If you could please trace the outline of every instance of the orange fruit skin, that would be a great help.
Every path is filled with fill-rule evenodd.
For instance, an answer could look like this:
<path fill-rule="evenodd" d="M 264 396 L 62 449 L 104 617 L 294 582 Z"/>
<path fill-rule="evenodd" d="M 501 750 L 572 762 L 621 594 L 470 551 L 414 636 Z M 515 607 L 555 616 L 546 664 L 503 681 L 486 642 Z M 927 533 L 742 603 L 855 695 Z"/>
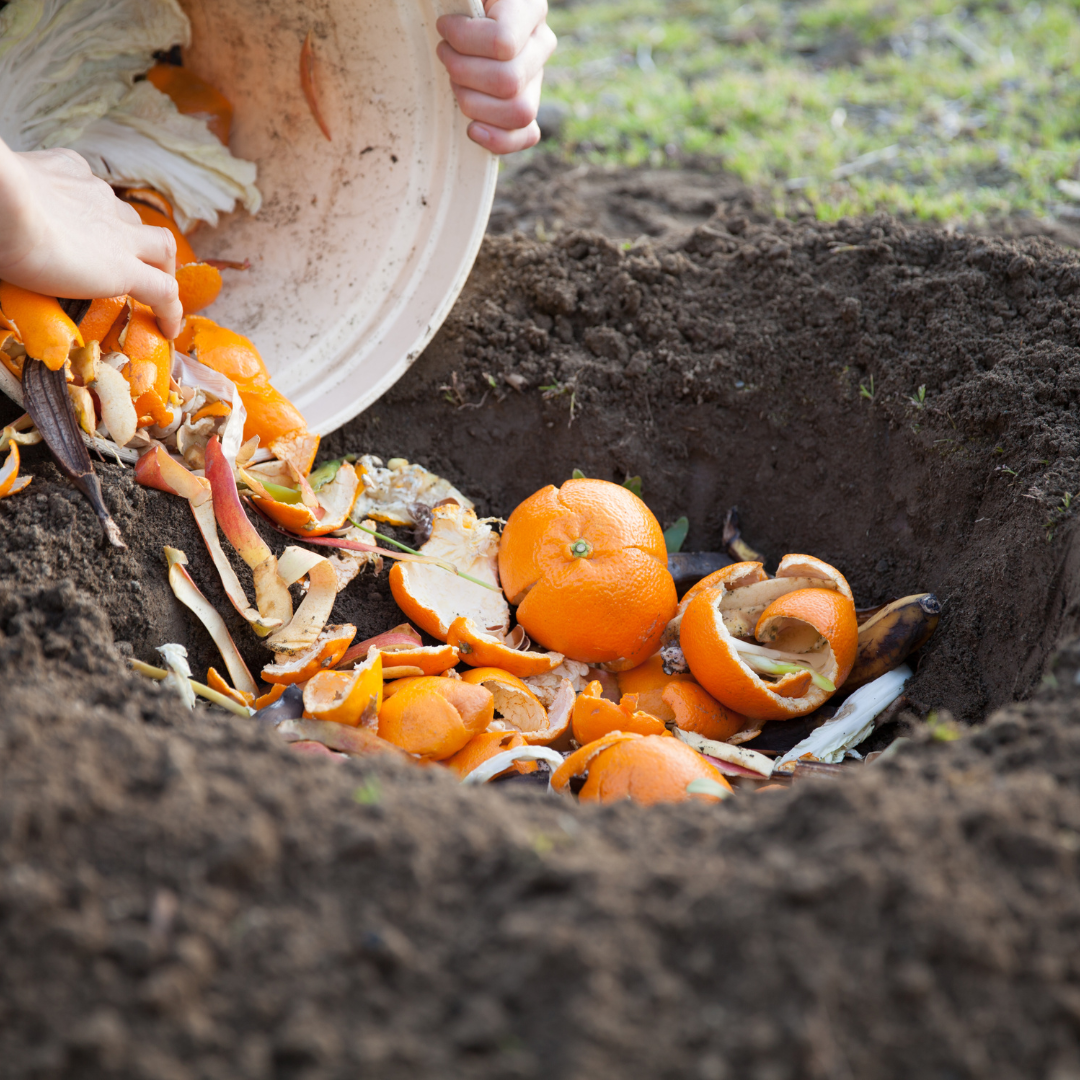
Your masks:
<path fill-rule="evenodd" d="M 79 324 L 79 329 L 85 342 L 104 341 L 109 332 L 126 307 L 128 296 L 121 296 L 93 300 L 87 313 Z"/>
<path fill-rule="evenodd" d="M 299 682 L 304 682 L 320 671 L 334 668 L 341 660 L 356 634 L 356 627 L 352 624 L 340 624 L 335 627 L 328 627 L 318 649 L 307 662 L 293 672 L 281 673 L 273 670 L 276 665 L 269 665 L 260 673 L 263 681 L 284 687 Z"/>
<path fill-rule="evenodd" d="M 637 667 L 617 673 L 617 681 L 620 694 L 638 694 L 638 708 L 664 721 L 672 721 L 675 717 L 670 706 L 664 700 L 663 695 L 666 688 L 673 683 L 683 682 L 694 683 L 693 676 L 688 674 L 666 675 L 663 670 L 663 661 L 660 654 L 656 653 Z"/>
<path fill-rule="evenodd" d="M 176 223 L 171 217 L 152 207 L 131 197 L 125 198 L 122 192 L 120 196 L 134 208 L 142 220 L 143 224 L 167 229 L 172 232 L 176 243 L 176 254 L 175 263 L 177 267 L 197 262 L 197 257 L 190 243 L 181 231 Z"/>
<path fill-rule="evenodd" d="M 181 304 L 186 315 L 201 311 L 215 301 L 222 289 L 222 276 L 219 269 L 204 263 L 196 262 L 177 267 L 176 276 Z"/>
<path fill-rule="evenodd" d="M 123 333 L 122 350 L 130 359 L 124 372 L 131 386 L 132 398 L 137 401 L 142 395 L 153 392 L 162 405 L 168 401 L 171 371 L 172 353 L 168 340 L 161 334 L 152 310 L 146 305 L 133 301 L 130 315 Z"/>
<path fill-rule="evenodd" d="M 503 731 L 479 732 L 473 736 L 464 748 L 443 762 L 462 779 L 485 761 L 503 751 L 528 745 L 520 733 Z M 513 764 L 506 771 L 514 770 L 520 773 L 529 773 L 537 770 L 537 762 L 520 761 Z"/>
<path fill-rule="evenodd" d="M 720 630 L 720 619 L 713 606 L 723 595 L 721 588 L 701 590 L 691 601 L 681 618 L 680 643 L 688 665 L 702 687 L 722 704 L 752 720 L 782 720 L 812 712 L 832 695 L 811 685 L 809 673 L 784 675 L 777 683 L 768 684 L 738 661 L 734 654 L 734 641 Z M 853 601 L 842 593 L 823 589 L 802 589 L 782 596 L 767 608 L 759 620 L 760 627 L 767 614 L 800 618 L 810 623 L 832 643 L 831 634 L 835 636 L 839 650 L 832 649 L 845 678 L 854 659 L 852 640 L 857 647 L 857 623 Z M 806 594 L 822 594 L 807 601 Z M 772 612 L 781 601 L 785 602 L 779 611 Z M 832 598 L 826 605 L 821 596 Z"/>
<path fill-rule="evenodd" d="M 258 710 L 278 700 L 288 687 L 289 683 L 273 684 L 267 693 L 260 696 L 254 700 L 253 707 Z"/>
<path fill-rule="evenodd" d="M 83 345 L 84 341 L 76 325 L 64 312 L 55 298 L 36 293 L 0 280 L 0 312 L 18 328 L 19 337 L 29 356 L 42 361 L 50 371 L 57 371 L 66 363 L 72 344 Z"/>
<path fill-rule="evenodd" d="M 244 336 L 220 326 L 208 318 L 190 315 L 174 345 L 181 351 L 194 354 L 198 361 L 223 374 L 236 384 L 247 413 L 244 430 L 245 441 L 258 434 L 261 445 L 268 447 L 275 439 L 298 430 L 306 431 L 307 426 L 304 417 L 286 397 L 272 387 L 268 371 L 253 343 Z"/>
<path fill-rule="evenodd" d="M 555 654 L 546 654 L 516 650 L 477 630 L 472 620 L 464 615 L 452 622 L 448 630 L 447 643 L 458 648 L 461 659 L 468 665 L 474 667 L 496 667 L 520 678 L 548 673 L 558 666 L 562 659 Z"/>
<path fill-rule="evenodd" d="M 224 144 L 228 143 L 233 113 L 232 104 L 217 89 L 187 68 L 161 63 L 153 66 L 147 73 L 146 78 L 157 89 L 171 99 L 180 113 L 205 121 L 210 131 Z"/>
<path fill-rule="evenodd" d="M 858 649 L 858 626 L 853 602 L 839 593 L 825 589 L 801 589 L 780 597 L 767 607 L 758 620 L 756 631 L 760 641 L 763 628 L 777 618 L 796 618 L 808 623 L 829 642 L 839 669 L 837 678 L 833 680 L 837 687 L 841 686 L 852 668 Z"/>
<path fill-rule="evenodd" d="M 303 691 L 305 714 L 317 719 L 358 727 L 365 719 L 365 714 L 374 718 L 382 705 L 382 670 L 381 655 L 376 654 L 372 662 L 352 671 L 322 671 L 315 674 L 306 684 Z"/>
<path fill-rule="evenodd" d="M 416 678 L 385 700 L 379 712 L 378 731 L 379 737 L 413 754 L 433 760 L 442 760 L 455 754 L 464 747 L 475 734 L 486 729 L 494 717 L 493 695 L 486 688 L 451 679 L 435 676 Z"/>
<path fill-rule="evenodd" d="M 566 790 L 572 778 L 586 774 L 591 761 L 607 748 L 621 742 L 644 738 L 638 734 L 614 731 L 591 743 L 581 747 L 569 755 L 551 776 L 550 783 L 553 790 L 559 792 Z"/>
<path fill-rule="evenodd" d="M 558 489 L 550 485 L 528 498 L 513 511 L 504 530 L 499 551 L 499 575 L 509 602 L 518 604 L 517 618 L 530 637 L 547 648 L 589 664 L 614 663 L 627 668 L 636 666 L 657 650 L 662 632 L 678 607 L 675 585 L 667 569 L 667 552 L 660 524 L 640 499 L 624 487 L 600 479 L 569 480 Z M 588 551 L 575 556 L 573 546 L 583 541 Z"/>
<path fill-rule="evenodd" d="M 578 796 L 580 801 L 608 803 L 628 799 L 646 806 L 662 803 L 679 802 L 694 798 L 712 802 L 720 802 L 720 797 L 706 794 L 688 795 L 685 787 L 696 778 L 708 778 L 731 790 L 723 774 L 700 755 L 678 740 L 647 736 L 638 740 L 621 742 L 604 750 L 591 761 L 586 781 Z"/>
<path fill-rule="evenodd" d="M 713 740 L 723 742 L 745 728 L 750 722 L 748 718 L 722 705 L 697 684 L 692 682 L 680 682 L 669 685 L 663 692 L 664 701 L 672 712 L 675 724 L 684 731 L 691 731 Z"/>
<path fill-rule="evenodd" d="M 239 704 L 249 706 L 253 705 L 255 699 L 254 695 L 240 691 L 230 686 L 215 668 L 209 667 L 207 674 L 206 685 L 224 695 Z"/>
<path fill-rule="evenodd" d="M 637 695 L 632 694 L 624 695 L 619 705 L 601 697 L 602 687 L 598 681 L 593 681 L 577 698 L 574 704 L 572 723 L 573 736 L 580 746 L 585 746 L 612 732 L 619 731 L 638 734 L 664 736 L 668 734 L 665 725 L 656 717 L 637 709 L 638 701 Z"/>

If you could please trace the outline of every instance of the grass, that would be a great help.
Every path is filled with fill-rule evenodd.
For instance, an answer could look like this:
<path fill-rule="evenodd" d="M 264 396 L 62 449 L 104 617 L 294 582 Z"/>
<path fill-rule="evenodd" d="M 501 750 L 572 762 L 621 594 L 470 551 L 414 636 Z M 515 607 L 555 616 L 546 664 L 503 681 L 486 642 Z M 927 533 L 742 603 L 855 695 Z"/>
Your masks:
<path fill-rule="evenodd" d="M 553 8 L 548 19 L 561 40 L 546 77 L 545 97 L 570 109 L 558 143 L 566 154 L 598 164 L 676 164 L 695 154 L 719 159 L 728 170 L 771 194 L 779 211 L 808 207 L 823 220 L 882 209 L 925 220 L 985 220 L 1016 212 L 1080 220 L 1080 0 L 1039 3 L 1007 0 L 956 7 L 947 0 L 753 0 L 575 0 Z"/>

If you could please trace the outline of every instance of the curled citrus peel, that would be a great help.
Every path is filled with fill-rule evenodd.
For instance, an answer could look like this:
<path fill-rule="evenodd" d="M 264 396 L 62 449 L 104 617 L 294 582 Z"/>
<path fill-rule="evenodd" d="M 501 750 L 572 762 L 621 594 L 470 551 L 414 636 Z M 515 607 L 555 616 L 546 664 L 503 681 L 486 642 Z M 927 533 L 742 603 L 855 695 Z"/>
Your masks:
<path fill-rule="evenodd" d="M 703 757 L 675 739 L 614 732 L 582 748 L 567 758 L 552 777 L 551 786 L 556 791 L 566 790 L 573 776 L 585 776 L 585 781 L 578 794 L 579 801 L 608 802 L 630 800 L 646 805 L 668 802 L 678 802 L 693 798 L 716 802 L 731 795 L 731 788 L 721 772 Z"/>
<path fill-rule="evenodd" d="M 206 685 L 241 705 L 250 707 L 254 705 L 256 698 L 254 693 L 240 691 L 230 686 L 227 682 L 214 667 L 209 667 L 207 674 Z"/>
<path fill-rule="evenodd" d="M 663 690 L 663 701 L 672 714 L 675 725 L 685 731 L 691 731 L 720 742 L 726 741 L 752 724 L 747 718 L 723 705 L 692 681 L 673 681 Z"/>
<path fill-rule="evenodd" d="M 379 710 L 382 704 L 383 671 L 381 654 L 374 650 L 365 661 L 349 672 L 324 670 L 313 675 L 303 688 L 304 717 L 352 726 L 363 726 L 372 730 L 377 726 Z"/>
<path fill-rule="evenodd" d="M 575 700 L 572 717 L 572 728 L 574 739 L 581 745 L 586 745 L 614 731 L 630 732 L 642 735 L 668 736 L 664 722 L 649 713 L 638 710 L 638 694 L 624 694 L 618 705 L 602 697 L 602 684 L 593 680 Z"/>
<path fill-rule="evenodd" d="M 573 479 L 556 488 L 550 485 L 528 498 L 513 511 L 504 530 L 498 557 L 500 574 L 508 600 L 518 606 L 517 619 L 533 640 L 572 659 L 620 670 L 637 666 L 657 650 L 662 632 L 678 606 L 675 585 L 667 567 L 667 555 L 662 528 L 642 501 L 623 486 L 593 479 Z"/>
<path fill-rule="evenodd" d="M 619 672 L 616 677 L 619 694 L 636 694 L 638 698 L 638 708 L 666 722 L 676 719 L 674 713 L 664 697 L 666 689 L 674 683 L 684 682 L 693 683 L 693 677 L 687 674 L 668 675 L 663 671 L 663 658 L 657 652 L 637 667 Z"/>
<path fill-rule="evenodd" d="M 411 464 L 404 458 L 390 459 L 385 467 L 379 458 L 369 455 L 360 457 L 359 469 L 363 482 L 363 490 L 358 499 L 354 516 L 362 516 L 397 526 L 414 526 L 419 524 L 416 515 L 450 499 L 467 510 L 474 510 L 474 504 L 448 481 L 417 464 Z"/>
<path fill-rule="evenodd" d="M 523 651 L 529 644 L 522 628 L 518 627 L 504 638 L 495 633 L 487 632 L 466 615 L 453 620 L 448 629 L 447 640 L 449 644 L 456 646 L 466 664 L 475 667 L 492 667 L 499 668 L 521 678 L 550 673 L 564 661 L 562 654 Z"/>
<path fill-rule="evenodd" d="M 346 525 L 360 489 L 360 479 L 352 465 L 346 462 L 341 465 L 333 479 L 324 485 L 316 495 L 304 477 L 300 477 L 296 493 L 296 500 L 286 503 L 272 497 L 266 486 L 250 473 L 242 471 L 241 476 L 253 491 L 253 500 L 260 511 L 281 526 L 305 538 L 322 536 L 340 529 Z"/>
<path fill-rule="evenodd" d="M 205 309 L 217 299 L 223 284 L 220 270 L 206 263 L 197 262 L 177 267 L 176 275 L 179 297 L 185 315 L 189 315 Z"/>
<path fill-rule="evenodd" d="M 826 701 L 845 678 L 855 659 L 858 631 L 851 591 L 842 575 L 831 566 L 809 556 L 787 554 L 781 562 L 775 578 L 769 580 L 760 563 L 737 563 L 712 575 L 716 586 L 698 590 L 685 608 L 678 633 L 682 651 L 695 679 L 719 702 L 753 720 L 783 719 L 808 714 Z M 732 633 L 753 620 L 754 641 Z"/>
<path fill-rule="evenodd" d="M 493 693 L 494 707 L 500 718 L 494 722 L 496 727 L 505 730 L 519 730 L 530 743 L 547 743 L 558 737 L 562 732 L 549 730 L 547 711 L 538 699 L 520 679 L 506 671 L 495 668 L 475 668 L 462 673 L 462 681 L 475 685 L 482 685 Z"/>
<path fill-rule="evenodd" d="M 0 470 L 0 498 L 16 493 L 29 483 L 29 478 L 25 478 L 27 482 L 17 487 L 19 479 L 20 458 L 18 442 L 11 442 L 9 451 L 3 466 Z"/>
<path fill-rule="evenodd" d="M 428 675 L 439 675 L 455 666 L 459 660 L 459 652 L 454 646 L 447 644 L 436 646 L 415 646 L 391 645 L 377 646 L 388 671 L 396 671 L 399 676 L 407 673 L 400 670 L 406 668 L 415 669 L 407 674 Z"/>
<path fill-rule="evenodd" d="M 130 385 L 130 393 L 139 417 L 150 416 L 154 424 L 166 428 L 173 422 L 173 413 L 168 407 L 173 350 L 173 345 L 160 333 L 154 313 L 148 306 L 129 299 L 130 313 L 126 323 L 116 336 L 119 349 L 128 358 L 128 362 L 121 372 Z M 105 345 L 111 344 L 111 331 Z"/>
<path fill-rule="evenodd" d="M 235 688 L 244 694 L 250 694 L 253 700 L 258 693 L 258 689 L 231 636 L 221 616 L 200 591 L 186 569 L 187 557 L 183 551 L 166 546 L 164 552 L 169 568 L 168 574 L 170 586 L 177 599 L 194 613 L 210 634 L 217 646 Z"/>
<path fill-rule="evenodd" d="M 271 684 L 289 685 L 306 681 L 321 671 L 332 669 L 340 664 L 356 633 L 356 628 L 353 624 L 327 625 L 309 648 L 294 656 L 283 657 L 281 661 L 265 666 L 261 673 L 262 680 Z"/>
<path fill-rule="evenodd" d="M 79 330 L 85 343 L 95 341 L 100 342 L 104 340 L 121 314 L 126 320 L 128 296 L 124 295 L 114 297 L 95 299 L 79 324 Z"/>
<path fill-rule="evenodd" d="M 253 527 L 240 502 L 232 470 L 221 449 L 216 434 L 208 440 L 205 453 L 206 462 L 205 475 L 211 486 L 214 515 L 224 534 L 237 552 L 253 572 L 257 606 L 261 616 L 267 620 L 277 620 L 283 628 L 292 618 L 292 602 L 287 585 L 278 574 L 277 561 L 270 549 Z M 315 634 L 307 644 L 314 642 Z"/>
<path fill-rule="evenodd" d="M 448 573 L 438 566 L 415 561 L 398 561 L 390 571 L 389 580 L 394 599 L 411 621 L 441 641 L 447 641 L 451 623 L 464 615 L 487 632 L 504 636 L 509 629 L 509 607 L 498 586 L 497 556 L 499 541 L 490 524 L 477 519 L 475 513 L 456 504 L 436 506 L 432 512 L 432 534 L 420 550 L 422 554 L 447 563 L 490 587 L 485 588 L 461 576 Z"/>
<path fill-rule="evenodd" d="M 390 696 L 385 698 L 379 713 L 378 735 L 414 755 L 432 760 L 442 760 L 452 756 L 464 747 L 474 735 L 489 728 L 494 716 L 493 695 L 486 688 L 466 683 L 460 680 L 437 677 L 421 677 L 413 680 Z"/>
<path fill-rule="evenodd" d="M 7 326 L 14 329 L 29 356 L 42 361 L 50 371 L 57 371 L 67 362 L 70 350 L 75 345 L 83 346 L 83 338 L 74 322 L 67 316 L 55 298 L 41 295 L 4 281 L 0 281 L 0 310 L 4 315 Z"/>
<path fill-rule="evenodd" d="M 463 779 L 484 763 L 505 751 L 517 749 L 527 745 L 521 734 L 517 732 L 495 731 L 488 731 L 475 734 L 460 751 L 445 760 L 444 764 Z M 515 761 L 494 775 L 500 775 L 511 770 L 521 773 L 535 772 L 537 768 L 535 761 Z"/>

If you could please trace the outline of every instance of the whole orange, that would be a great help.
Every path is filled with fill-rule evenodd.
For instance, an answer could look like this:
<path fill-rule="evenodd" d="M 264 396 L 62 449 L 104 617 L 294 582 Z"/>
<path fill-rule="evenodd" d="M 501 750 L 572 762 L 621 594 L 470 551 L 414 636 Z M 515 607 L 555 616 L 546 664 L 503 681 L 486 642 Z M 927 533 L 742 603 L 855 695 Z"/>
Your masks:
<path fill-rule="evenodd" d="M 574 479 L 557 488 L 549 485 L 524 501 L 510 514 L 499 548 L 499 574 L 508 599 L 518 606 L 517 620 L 533 640 L 572 659 L 622 670 L 638 665 L 658 649 L 661 634 L 677 608 L 676 588 L 668 569 L 664 535 L 654 515 L 636 495 L 620 485 L 596 479 Z"/>

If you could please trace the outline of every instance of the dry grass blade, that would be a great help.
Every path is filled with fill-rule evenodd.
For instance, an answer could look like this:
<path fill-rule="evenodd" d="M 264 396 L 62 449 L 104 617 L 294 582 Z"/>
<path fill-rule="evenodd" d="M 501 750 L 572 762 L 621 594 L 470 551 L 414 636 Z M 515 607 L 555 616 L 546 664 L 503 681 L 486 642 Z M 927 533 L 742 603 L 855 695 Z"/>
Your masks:
<path fill-rule="evenodd" d="M 26 408 L 61 470 L 87 498 L 101 522 L 106 538 L 112 546 L 123 549 L 127 546 L 116 524 L 105 505 L 99 478 L 95 474 L 67 389 L 64 369 L 52 372 L 39 360 L 27 358 L 24 368 L 22 384 Z"/>

